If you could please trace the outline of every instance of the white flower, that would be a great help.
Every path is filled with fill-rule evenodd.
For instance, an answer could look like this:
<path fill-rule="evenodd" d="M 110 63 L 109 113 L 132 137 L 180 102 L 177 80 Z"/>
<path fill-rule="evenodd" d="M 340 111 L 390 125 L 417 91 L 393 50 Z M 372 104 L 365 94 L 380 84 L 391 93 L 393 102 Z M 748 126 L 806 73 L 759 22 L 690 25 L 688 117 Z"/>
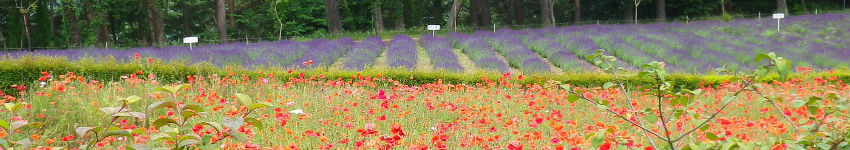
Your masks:
<path fill-rule="evenodd" d="M 301 109 L 297 109 L 289 111 L 289 113 L 298 115 L 303 114 L 304 114 L 304 111 Z"/>
<path fill-rule="evenodd" d="M 46 82 L 40 82 L 40 87 L 44 87 L 46 84 Z"/>

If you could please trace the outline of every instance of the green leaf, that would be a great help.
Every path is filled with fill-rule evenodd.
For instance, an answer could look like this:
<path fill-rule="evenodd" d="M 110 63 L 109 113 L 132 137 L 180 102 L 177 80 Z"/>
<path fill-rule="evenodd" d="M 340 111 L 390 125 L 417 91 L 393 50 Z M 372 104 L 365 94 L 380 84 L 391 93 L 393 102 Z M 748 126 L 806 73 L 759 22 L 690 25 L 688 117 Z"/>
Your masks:
<path fill-rule="evenodd" d="M 175 120 L 167 118 L 160 118 L 153 122 L 153 124 L 155 128 L 159 128 L 168 124 L 173 124 L 177 125 L 177 122 Z"/>
<path fill-rule="evenodd" d="M 789 75 L 791 70 L 790 63 L 790 62 L 780 57 L 776 59 L 776 64 L 777 70 L 780 76 L 780 79 L 784 81 L 785 80 L 786 80 Z"/>
<path fill-rule="evenodd" d="M 129 149 L 127 150 L 151 150 L 151 148 L 149 146 L 140 144 L 135 144 L 137 145 L 133 145 L 129 147 L 128 147 Z"/>
<path fill-rule="evenodd" d="M 236 140 L 242 142 L 248 141 L 249 139 L 249 138 L 246 134 L 239 132 L 234 132 L 237 130 L 231 130 L 231 132 L 229 132 L 230 136 L 234 138 Z"/>
<path fill-rule="evenodd" d="M 774 60 L 775 56 L 776 55 L 772 53 L 774 52 L 769 52 L 771 53 L 763 53 L 757 54 L 755 58 L 754 59 L 755 62 L 758 62 L 762 60 L 766 59 L 770 61 Z M 767 55 L 769 54 L 772 54 L 772 56 Z"/>
<path fill-rule="evenodd" d="M 147 116 L 143 113 L 139 112 L 121 112 L 111 115 L 114 117 L 132 117 L 137 118 L 141 120 L 145 119 L 146 117 Z"/>
<path fill-rule="evenodd" d="M 758 78 L 762 78 L 767 75 L 768 71 L 769 70 L 763 67 L 759 67 L 761 68 L 758 68 L 754 71 Z"/>
<path fill-rule="evenodd" d="M 4 106 L 7 110 L 11 112 L 15 112 L 21 109 L 26 103 L 22 102 L 20 103 L 5 103 Z"/>
<path fill-rule="evenodd" d="M 721 150 L 730 150 L 732 148 L 737 147 L 737 143 L 735 142 L 725 142 L 727 143 L 723 144 Z"/>
<path fill-rule="evenodd" d="M 128 111 L 128 108 L 120 107 L 102 107 L 104 108 L 100 108 L 99 110 L 107 114 L 116 114 L 120 112 L 124 112 Z"/>
<path fill-rule="evenodd" d="M 126 98 L 120 98 L 122 102 L 128 105 L 136 102 L 142 99 L 140 98 L 142 97 L 139 97 L 134 95 Z"/>
<path fill-rule="evenodd" d="M 222 124 L 226 127 L 230 128 L 231 131 L 234 131 L 245 124 L 244 118 L 241 117 L 233 118 L 226 117 L 222 119 Z"/>
<path fill-rule="evenodd" d="M 245 118 L 244 120 L 247 122 L 251 123 L 253 126 L 261 130 L 263 129 L 263 123 L 259 120 L 255 118 Z"/>
<path fill-rule="evenodd" d="M 658 118 L 658 116 L 654 113 L 650 113 L 646 115 L 646 119 L 648 123 L 653 124 L 655 124 L 657 122 Z"/>
<path fill-rule="evenodd" d="M 212 127 L 218 131 L 221 131 L 223 129 L 221 124 L 216 122 L 201 122 L 197 124 L 200 125 L 207 125 Z"/>
<path fill-rule="evenodd" d="M 570 103 L 574 103 L 580 98 L 576 95 L 572 95 L 572 94 L 568 96 L 567 99 Z"/>
<path fill-rule="evenodd" d="M 248 106 L 248 110 L 252 110 L 260 108 L 272 106 L 272 105 L 267 103 L 261 102 L 263 103 L 258 103 L 252 104 Z"/>
<path fill-rule="evenodd" d="M 724 98 L 723 96 L 722 103 L 723 104 L 725 104 L 730 102 L 738 98 L 735 96 L 725 96 Z"/>
<path fill-rule="evenodd" d="M 3 139 L 0 139 L 0 146 L 2 146 L 2 148 L 7 149 L 5 148 L 10 148 L 10 143 L 7 141 Z"/>
<path fill-rule="evenodd" d="M 792 107 L 794 108 L 798 108 L 802 107 L 806 105 L 808 101 L 800 99 L 796 99 L 792 101 Z"/>
<path fill-rule="evenodd" d="M 200 140 L 194 139 L 189 139 L 181 141 L 178 143 L 178 147 L 185 147 L 185 146 L 197 144 L 201 142 Z"/>
<path fill-rule="evenodd" d="M 20 147 L 24 147 L 25 149 L 29 149 L 32 144 L 33 144 L 31 140 L 27 138 L 27 139 L 20 140 L 15 142 L 15 145 L 23 145 Z"/>
<path fill-rule="evenodd" d="M 22 120 L 14 122 L 12 122 L 9 126 L 9 130 L 14 131 L 24 127 L 28 127 L 39 128 L 43 125 L 41 122 L 32 122 L 32 123 Z"/>
<path fill-rule="evenodd" d="M 713 133 L 711 132 L 706 132 L 705 134 L 708 139 L 713 141 L 719 139 L 719 137 Z"/>
<path fill-rule="evenodd" d="M 238 99 L 243 105 L 248 106 L 252 104 L 253 104 L 253 100 L 247 95 L 241 93 L 237 93 L 235 94 Z"/>
<path fill-rule="evenodd" d="M 704 125 L 699 128 L 701 131 L 705 131 L 709 129 L 710 127 L 710 125 L 708 124 L 706 124 Z"/>
<path fill-rule="evenodd" d="M 129 139 L 133 139 L 132 135 L 129 131 L 123 130 L 117 130 L 115 131 L 107 131 L 104 135 L 103 137 L 120 136 L 127 137 Z M 129 140 L 132 141 L 134 140 Z"/>
<path fill-rule="evenodd" d="M 176 107 L 176 104 L 174 102 L 166 101 L 156 101 L 148 106 L 148 111 L 151 111 L 157 108 L 164 107 Z"/>
<path fill-rule="evenodd" d="M 607 89 L 615 85 L 614 84 L 613 82 L 607 82 L 603 85 L 603 89 Z"/>
<path fill-rule="evenodd" d="M 78 137 L 84 137 L 84 136 L 86 133 L 92 131 L 90 132 L 96 133 L 100 131 L 101 129 L 101 127 L 77 127 L 75 130 L 76 133 Z"/>
<path fill-rule="evenodd" d="M 212 134 L 208 134 L 204 135 L 201 139 L 202 144 L 208 144 L 210 143 L 212 138 Z"/>
<path fill-rule="evenodd" d="M 9 126 L 9 123 L 7 121 L 0 119 L 0 128 L 1 126 L 4 130 L 8 130 Z"/>
<path fill-rule="evenodd" d="M 185 105 L 181 106 L 184 108 L 181 108 L 183 111 L 188 110 L 194 111 L 200 113 L 200 112 L 204 112 L 205 111 L 203 106 L 198 105 L 194 104 L 188 104 L 190 105 Z"/>
<path fill-rule="evenodd" d="M 181 112 L 181 116 L 183 120 L 187 120 L 191 118 L 191 117 L 198 116 L 200 115 L 197 112 L 189 110 L 186 110 Z"/>
<path fill-rule="evenodd" d="M 149 139 L 151 141 L 157 141 L 161 140 L 168 141 L 173 141 L 173 138 L 168 134 L 164 133 L 160 132 L 162 133 L 153 134 Z"/>
<path fill-rule="evenodd" d="M 561 88 L 567 91 L 571 91 L 571 87 L 565 84 L 564 85 L 560 85 Z"/>

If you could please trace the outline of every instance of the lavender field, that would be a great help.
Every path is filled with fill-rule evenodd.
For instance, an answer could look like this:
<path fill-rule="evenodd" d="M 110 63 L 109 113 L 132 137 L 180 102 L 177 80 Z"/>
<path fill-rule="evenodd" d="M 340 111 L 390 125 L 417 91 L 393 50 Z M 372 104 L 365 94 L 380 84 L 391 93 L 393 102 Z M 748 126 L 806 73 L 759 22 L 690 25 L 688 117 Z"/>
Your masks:
<path fill-rule="evenodd" d="M 234 65 L 252 68 L 268 66 L 297 69 L 323 67 L 338 69 L 361 70 L 379 65 L 393 68 L 422 69 L 416 66 L 425 63 L 431 64 L 424 71 L 448 70 L 458 72 L 473 70 L 487 70 L 530 74 L 539 73 L 559 73 L 592 72 L 598 70 L 583 59 L 596 49 L 605 49 L 607 53 L 617 57 L 620 65 L 632 70 L 650 61 L 664 61 L 674 72 L 701 73 L 720 67 L 750 69 L 758 63 L 751 59 L 757 53 L 774 52 L 793 61 L 794 67 L 808 67 L 816 69 L 824 69 L 848 67 L 850 58 L 850 13 L 830 14 L 793 16 L 783 20 L 781 31 L 776 31 L 776 21 L 771 19 L 755 19 L 728 21 L 707 21 L 684 23 L 670 23 L 615 25 L 590 25 L 519 30 L 501 29 L 495 31 L 478 31 L 471 34 L 459 33 L 449 33 L 443 36 L 434 37 L 429 35 L 415 36 L 399 35 L 391 39 L 369 38 L 360 42 L 345 38 L 332 40 L 318 39 L 303 42 L 287 41 L 206 45 L 193 48 L 183 47 L 116 49 L 79 49 L 0 52 L 4 59 L 14 59 L 30 55 L 61 57 L 71 60 L 111 57 L 121 61 L 131 61 L 135 56 L 188 63 L 208 62 L 219 66 Z"/>

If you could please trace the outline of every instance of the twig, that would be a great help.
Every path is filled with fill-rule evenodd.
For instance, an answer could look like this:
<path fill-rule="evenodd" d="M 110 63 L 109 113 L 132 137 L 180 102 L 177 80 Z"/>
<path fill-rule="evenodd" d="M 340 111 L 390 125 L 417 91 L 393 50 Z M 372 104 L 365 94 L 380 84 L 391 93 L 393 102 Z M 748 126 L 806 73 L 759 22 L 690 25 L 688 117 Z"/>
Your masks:
<path fill-rule="evenodd" d="M 644 126 L 640 125 L 637 123 L 633 122 L 624 116 L 621 115 L 615 112 L 609 108 L 605 108 L 606 111 L 613 114 L 627 122 L 635 126 L 636 126 L 644 131 L 649 133 L 663 140 L 669 140 L 658 134 L 657 133 L 645 128 Z M 578 97 L 595 105 L 602 105 L 598 103 L 589 99 L 582 95 L 577 93 L 574 91 L 570 90 L 571 93 L 578 96 Z M 648 135 L 647 138 L 649 138 Z"/>
<path fill-rule="evenodd" d="M 661 85 L 658 81 L 660 80 L 657 78 L 656 79 L 656 85 L 658 89 L 657 94 L 656 92 L 657 98 L 657 105 L 659 113 L 659 117 L 662 123 L 662 126 L 663 128 L 667 139 L 670 139 L 670 133 L 665 121 L 664 112 L 662 108 L 662 99 L 663 101 L 662 95 L 663 97 L 662 92 Z M 675 150 L 675 147 L 673 141 L 667 140 L 666 141 L 669 145 L 671 150 Z"/>
<path fill-rule="evenodd" d="M 700 128 L 712 120 L 723 110 L 730 104 L 734 101 L 729 101 L 721 106 L 721 108 L 717 109 L 709 118 L 693 128 L 676 138 L 677 139 L 672 140 L 672 142 L 677 142 L 683 138 L 696 130 Z M 746 83 L 743 87 L 733 94 L 735 96 L 739 95 L 741 93 L 746 90 L 746 87 L 750 86 L 749 82 L 744 82 Z"/>
<path fill-rule="evenodd" d="M 633 112 L 635 116 L 634 116 L 636 121 L 640 127 L 644 126 L 642 122 L 638 112 L 635 108 L 633 104 L 633 101 L 631 100 L 629 92 L 626 90 L 615 70 L 612 70 L 611 72 L 620 88 L 623 91 L 628 103 L 628 105 Z M 658 149 L 653 139 L 648 136 L 646 132 L 643 132 L 642 135 L 647 138 L 650 144 L 653 148 L 654 149 Z M 612 62 L 607 62 L 608 64 L 613 66 L 614 65 L 610 63 Z M 669 139 L 669 138 L 670 137 L 666 138 Z"/>
<path fill-rule="evenodd" d="M 767 99 L 767 100 L 777 112 L 779 114 L 788 121 L 789 124 L 794 128 L 794 132 L 799 134 L 799 128 L 796 123 L 793 122 L 790 117 L 784 114 L 775 103 L 764 94 L 757 89 L 758 88 L 753 88 L 753 90 L 763 98 Z M 751 85 L 753 84 L 749 81 L 741 79 L 743 81 L 749 85 Z"/>

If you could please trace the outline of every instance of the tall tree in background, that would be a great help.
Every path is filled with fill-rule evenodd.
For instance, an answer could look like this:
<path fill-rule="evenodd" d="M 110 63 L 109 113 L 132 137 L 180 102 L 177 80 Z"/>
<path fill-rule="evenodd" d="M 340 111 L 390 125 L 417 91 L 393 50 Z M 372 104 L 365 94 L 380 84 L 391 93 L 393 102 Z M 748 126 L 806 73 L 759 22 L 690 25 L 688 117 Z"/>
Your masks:
<path fill-rule="evenodd" d="M 397 29 L 404 29 L 405 27 L 405 16 L 404 14 L 406 13 L 405 8 L 407 8 L 408 4 L 411 0 L 400 0 L 400 2 L 398 1 L 393 1 L 390 3 L 394 3 L 402 6 L 398 7 L 394 7 L 397 9 L 390 9 L 389 15 L 390 13 L 392 18 L 393 16 L 394 28 Z"/>
<path fill-rule="evenodd" d="M 218 37 L 219 43 L 226 43 L 227 37 L 227 33 L 225 12 L 225 1 L 223 0 L 216 0 L 215 17 L 215 25 L 218 32 Z"/>
<path fill-rule="evenodd" d="M 581 9 L 580 0 L 574 0 L 575 9 L 574 12 L 574 23 L 578 23 L 581 22 Z"/>
<path fill-rule="evenodd" d="M 146 20 L 147 22 L 151 44 L 160 47 L 164 46 L 165 44 L 164 20 L 165 14 L 163 10 L 160 5 L 160 0 L 147 0 L 145 1 L 141 1 L 146 10 L 147 14 Z"/>
<path fill-rule="evenodd" d="M 459 11 L 461 3 L 464 1 L 460 0 L 453 0 L 453 2 L 451 8 L 450 13 L 448 17 L 448 22 L 447 27 L 453 31 L 454 32 L 456 32 L 457 20 L 458 11 Z"/>
<path fill-rule="evenodd" d="M 374 27 L 376 34 L 376 35 L 380 35 L 380 32 L 382 32 L 384 28 L 383 21 L 383 16 L 382 14 L 380 0 L 374 0 L 372 3 L 373 16 L 372 17 Z"/>
<path fill-rule="evenodd" d="M 541 13 L 542 23 L 549 26 L 555 26 L 554 11 L 553 12 L 554 2 L 551 0 L 541 0 L 540 4 L 541 6 Z"/>
<path fill-rule="evenodd" d="M 634 14 L 633 12 L 634 19 L 634 23 L 638 23 L 638 8 L 641 3 L 642 0 L 633 0 L 634 8 Z"/>
<path fill-rule="evenodd" d="M 78 23 L 76 14 L 74 10 L 75 8 L 74 1 L 72 0 L 62 0 L 62 5 L 64 13 L 65 28 L 70 31 L 70 47 L 72 47 L 81 46 L 82 42 L 81 40 L 81 36 L 79 30 L 79 25 Z"/>
<path fill-rule="evenodd" d="M 339 7 L 337 1 L 338 0 L 325 0 L 325 7 L 328 30 L 331 33 L 338 33 L 342 32 L 342 28 L 340 18 L 339 11 Z"/>
<path fill-rule="evenodd" d="M 777 5 L 776 11 L 777 13 L 781 13 L 788 14 L 788 10 L 786 0 L 776 0 L 776 7 Z"/>
<path fill-rule="evenodd" d="M 228 0 L 228 5 L 227 3 L 228 8 L 227 11 L 228 23 L 230 27 L 235 27 L 235 20 L 234 15 L 236 14 L 235 12 L 236 8 L 235 1 L 237 0 Z"/>
<path fill-rule="evenodd" d="M 431 3 L 431 15 L 430 22 L 427 23 L 429 24 L 441 24 L 442 19 L 443 9 L 442 0 L 432 0 Z"/>
<path fill-rule="evenodd" d="M 666 19 L 666 4 L 665 0 L 655 0 L 656 4 L 656 19 L 661 21 L 665 21 Z"/>
<path fill-rule="evenodd" d="M 20 1 L 16 0 L 15 2 L 17 10 L 22 16 L 23 21 L 22 22 L 22 26 L 24 27 L 24 31 L 27 42 L 27 49 L 31 49 L 32 44 L 31 43 L 31 38 L 29 30 L 29 19 L 30 13 L 33 7 L 36 7 L 36 1 L 32 3 L 25 3 L 24 1 Z"/>

